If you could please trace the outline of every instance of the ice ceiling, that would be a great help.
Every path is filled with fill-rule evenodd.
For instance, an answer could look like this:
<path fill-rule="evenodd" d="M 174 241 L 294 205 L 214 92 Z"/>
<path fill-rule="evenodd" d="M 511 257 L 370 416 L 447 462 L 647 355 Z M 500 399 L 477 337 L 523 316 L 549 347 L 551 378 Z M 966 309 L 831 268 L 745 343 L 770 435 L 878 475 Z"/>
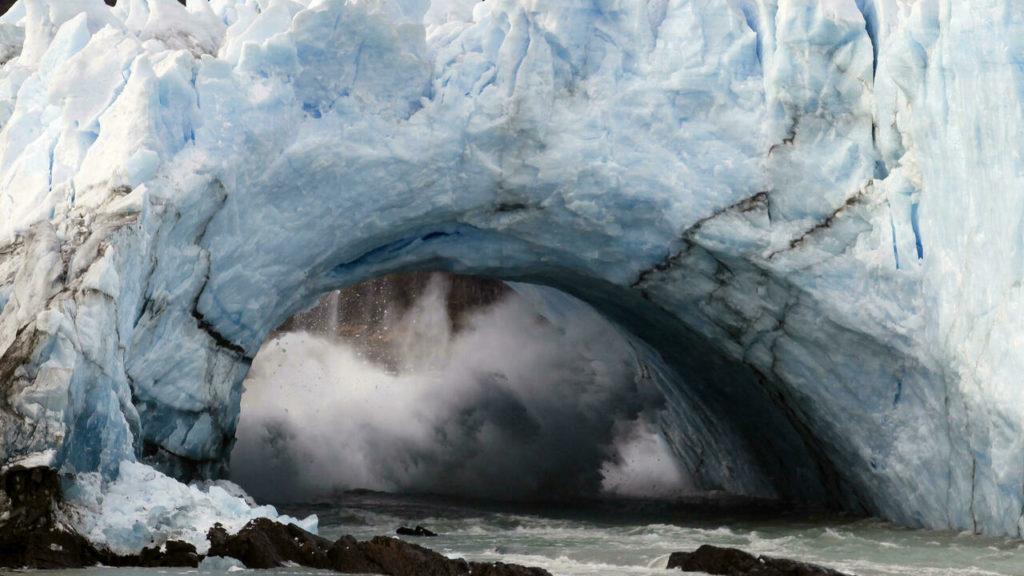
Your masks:
<path fill-rule="evenodd" d="M 124 0 L 110 9 L 100 0 L 21 0 L 0 21 L 0 387 L 0 455 L 5 462 L 47 453 L 65 473 L 100 471 L 109 480 L 137 460 L 184 479 L 223 475 L 238 418 L 240 387 L 254 354 L 275 327 L 327 291 L 392 272 L 435 269 L 549 285 L 590 303 L 649 347 L 671 374 L 674 446 L 702 488 L 824 501 L 912 525 L 1020 535 L 1024 502 L 1024 362 L 1021 161 L 1023 16 L 1013 0 L 970 2 L 951 0 L 487 0 L 209 0 Z"/>

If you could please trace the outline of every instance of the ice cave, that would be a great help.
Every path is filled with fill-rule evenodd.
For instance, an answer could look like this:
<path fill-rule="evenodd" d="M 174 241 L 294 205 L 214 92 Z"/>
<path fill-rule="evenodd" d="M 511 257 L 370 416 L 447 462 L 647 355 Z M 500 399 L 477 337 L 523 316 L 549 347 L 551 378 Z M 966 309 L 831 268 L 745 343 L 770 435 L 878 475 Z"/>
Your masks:
<path fill-rule="evenodd" d="M 82 533 L 128 551 L 192 524 L 277 514 L 245 503 L 224 480 L 239 421 L 242 386 L 257 352 L 281 324 L 333 291 L 392 274 L 438 271 L 508 282 L 551 315 L 586 304 L 615 329 L 666 403 L 659 425 L 695 489 L 814 503 L 908 526 L 1024 536 L 1024 288 L 1024 202 L 1019 137 L 1024 131 L 1024 14 L 1013 0 L 486 0 L 151 0 L 19 0 L 0 20 L 0 462 L 48 464 L 74 480 L 66 497 L 83 505 Z M 156 486 L 169 501 L 194 504 L 187 519 L 162 517 L 136 498 L 141 486 Z"/>

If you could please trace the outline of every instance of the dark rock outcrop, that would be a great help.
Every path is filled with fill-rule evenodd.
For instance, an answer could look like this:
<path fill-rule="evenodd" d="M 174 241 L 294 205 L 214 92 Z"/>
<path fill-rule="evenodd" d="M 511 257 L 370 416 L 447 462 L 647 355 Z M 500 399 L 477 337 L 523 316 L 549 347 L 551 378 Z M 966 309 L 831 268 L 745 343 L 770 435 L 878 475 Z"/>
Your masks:
<path fill-rule="evenodd" d="M 359 544 L 361 551 L 380 568 L 373 573 L 391 576 L 456 576 L 469 574 L 469 564 L 461 559 L 450 559 L 429 549 L 395 538 L 380 536 Z"/>
<path fill-rule="evenodd" d="M 403 536 L 428 537 L 434 537 L 438 535 L 436 533 L 418 524 L 415 528 L 411 528 L 404 526 L 401 527 L 396 530 L 396 534 Z"/>
<path fill-rule="evenodd" d="M 173 567 L 197 567 L 202 558 L 198 553 L 195 546 L 186 542 L 170 540 L 165 543 L 163 555 L 160 561 L 160 566 Z"/>
<path fill-rule="evenodd" d="M 338 539 L 331 548 L 328 553 L 330 568 L 338 572 L 353 574 L 371 574 L 380 573 L 381 569 L 379 565 L 370 558 L 364 551 L 360 543 L 354 537 L 347 535 Z"/>
<path fill-rule="evenodd" d="M 59 568 L 71 568 L 95 565 L 100 559 L 100 553 L 83 537 L 75 532 L 60 526 L 56 520 L 56 508 L 62 498 L 59 475 L 56 470 L 46 467 L 29 468 L 14 466 L 5 472 L 0 479 L 2 490 L 0 497 L 0 567 Z"/>
<path fill-rule="evenodd" d="M 228 535 L 225 529 L 218 523 L 208 532 L 208 538 L 211 544 L 208 554 L 212 556 L 229 556 L 237 559 L 250 568 L 271 568 L 283 566 L 287 562 L 315 568 L 329 568 L 328 553 L 333 544 L 328 540 L 310 533 L 293 524 L 285 525 L 266 518 L 258 518 L 251 521 L 236 534 Z"/>
<path fill-rule="evenodd" d="M 738 549 L 708 545 L 703 545 L 693 552 L 676 552 L 670 556 L 667 568 L 672 569 L 678 568 L 685 572 L 700 572 L 723 576 L 848 576 L 837 571 L 816 565 L 792 560 L 753 555 Z"/>
<path fill-rule="evenodd" d="M 78 568 L 92 566 L 100 562 L 100 555 L 90 543 L 77 533 L 60 530 L 51 530 L 14 534 L 7 533 L 0 528 L 0 567 L 47 569 Z"/>
<path fill-rule="evenodd" d="M 56 470 L 46 467 L 27 468 L 15 465 L 3 474 L 2 481 L 4 494 L 8 501 L 11 513 L 5 520 L 5 524 L 11 524 L 23 528 L 35 528 L 53 525 L 55 511 L 53 506 L 61 501 L 60 479 Z"/>
<path fill-rule="evenodd" d="M 346 573 L 371 573 L 392 576 L 494 576 L 551 576 L 549 572 L 540 568 L 501 563 L 469 562 L 462 559 L 451 559 L 429 549 L 395 538 L 379 536 L 365 542 L 358 542 L 349 535 L 339 540 L 332 551 L 332 569 Z"/>
<path fill-rule="evenodd" d="M 509 576 L 551 576 L 546 570 L 501 563 L 482 563 L 448 558 L 434 551 L 396 538 L 379 536 L 363 543 L 350 536 L 343 536 L 334 543 L 305 531 L 293 524 L 285 525 L 266 519 L 257 519 L 249 522 L 238 534 L 231 535 L 218 523 L 208 533 L 211 556 L 228 556 L 238 559 L 248 568 L 273 568 L 292 562 L 309 567 L 327 569 L 350 574 L 383 574 L 389 576 Z"/>
<path fill-rule="evenodd" d="M 195 546 L 184 541 L 169 540 L 162 546 L 145 547 L 139 554 L 131 555 L 120 555 L 105 551 L 100 551 L 100 562 L 105 565 L 115 567 L 197 567 L 204 556 L 199 555 Z"/>

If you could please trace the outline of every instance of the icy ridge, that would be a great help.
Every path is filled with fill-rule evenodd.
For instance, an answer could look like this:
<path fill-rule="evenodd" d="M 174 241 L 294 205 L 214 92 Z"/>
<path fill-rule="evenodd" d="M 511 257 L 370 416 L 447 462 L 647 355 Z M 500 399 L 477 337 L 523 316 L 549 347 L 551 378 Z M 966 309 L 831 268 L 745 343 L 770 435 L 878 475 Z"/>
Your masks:
<path fill-rule="evenodd" d="M 1009 0 L 975 3 L 946 0 L 640 0 L 551 2 L 440 0 L 213 0 L 182 7 L 173 0 L 133 0 L 108 9 L 101 0 L 21 0 L 0 22 L 0 311 L 1 455 L 4 461 L 50 449 L 62 470 L 118 478 L 126 462 L 143 461 L 184 480 L 222 474 L 238 417 L 240 386 L 252 356 L 275 326 L 327 290 L 390 271 L 429 266 L 553 285 L 589 301 L 652 346 L 671 365 L 686 406 L 668 432 L 680 451 L 692 450 L 693 476 L 702 487 L 765 495 L 804 494 L 911 525 L 1021 535 L 1024 467 L 1021 333 L 1020 203 L 1010 191 L 1021 178 L 1014 137 L 1021 132 L 1020 13 Z M 705 454 L 699 446 L 737 446 L 732 454 Z M 702 467 L 702 458 L 725 460 L 728 465 Z"/>

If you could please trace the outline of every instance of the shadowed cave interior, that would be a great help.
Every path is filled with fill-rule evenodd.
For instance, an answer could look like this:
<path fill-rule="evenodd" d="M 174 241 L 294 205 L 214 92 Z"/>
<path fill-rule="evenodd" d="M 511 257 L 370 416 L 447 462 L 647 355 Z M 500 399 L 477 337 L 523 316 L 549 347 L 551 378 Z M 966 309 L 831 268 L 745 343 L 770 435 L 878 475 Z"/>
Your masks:
<path fill-rule="evenodd" d="M 447 273 L 413 272 L 383 276 L 326 294 L 313 307 L 292 317 L 273 333 L 257 355 L 245 384 L 236 445 L 231 458 L 231 477 L 261 502 L 310 501 L 346 490 L 363 489 L 524 500 L 608 497 L 671 498 L 698 491 L 663 429 L 669 416 L 664 395 L 633 338 L 582 301 L 550 288 Z"/>

